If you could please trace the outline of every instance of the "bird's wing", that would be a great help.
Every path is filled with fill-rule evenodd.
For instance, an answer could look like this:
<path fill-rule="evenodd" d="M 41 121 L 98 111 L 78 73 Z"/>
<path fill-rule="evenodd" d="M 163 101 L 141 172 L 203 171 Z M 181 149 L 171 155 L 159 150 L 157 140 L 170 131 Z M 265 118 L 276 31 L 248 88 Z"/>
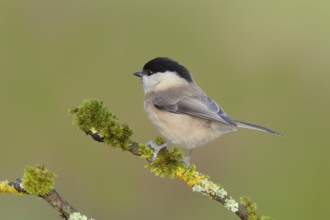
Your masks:
<path fill-rule="evenodd" d="M 205 93 L 196 85 L 184 88 L 167 90 L 155 93 L 152 101 L 155 107 L 158 109 L 174 113 L 191 115 L 196 117 L 203 118 L 209 120 L 216 121 L 232 126 L 236 127 L 236 123 L 212 100 L 204 94 Z"/>

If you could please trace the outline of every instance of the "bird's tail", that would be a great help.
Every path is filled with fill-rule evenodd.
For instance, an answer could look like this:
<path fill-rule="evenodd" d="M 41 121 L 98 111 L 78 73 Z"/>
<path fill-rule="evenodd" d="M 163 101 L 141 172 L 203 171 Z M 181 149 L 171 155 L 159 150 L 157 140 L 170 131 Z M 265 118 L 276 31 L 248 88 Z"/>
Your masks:
<path fill-rule="evenodd" d="M 250 129 L 259 130 L 259 131 L 268 132 L 274 134 L 274 135 L 283 136 L 283 135 L 275 131 L 265 127 L 258 125 L 256 125 L 248 123 L 235 120 L 234 120 L 237 126 L 238 127 Z"/>

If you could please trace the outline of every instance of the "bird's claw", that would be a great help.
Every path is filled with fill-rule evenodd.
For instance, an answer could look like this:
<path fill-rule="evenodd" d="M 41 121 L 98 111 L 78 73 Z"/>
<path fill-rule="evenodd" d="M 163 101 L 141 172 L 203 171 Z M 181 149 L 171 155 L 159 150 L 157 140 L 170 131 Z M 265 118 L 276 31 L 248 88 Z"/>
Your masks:
<path fill-rule="evenodd" d="M 190 157 L 190 155 L 186 156 L 182 159 L 179 161 L 185 163 L 185 164 L 188 168 L 190 165 L 190 161 L 189 163 Z"/>
<path fill-rule="evenodd" d="M 184 164 L 188 167 L 190 167 L 190 162 L 189 162 L 193 149 L 190 149 L 189 153 L 182 159 L 180 161 L 184 163 L 186 163 Z"/>
<path fill-rule="evenodd" d="M 161 149 L 169 145 L 167 144 L 169 143 L 165 143 L 161 145 L 157 145 L 154 141 L 150 141 L 144 145 L 147 145 L 154 149 L 154 152 L 152 157 L 150 161 L 152 162 L 156 159 L 158 154 Z"/>

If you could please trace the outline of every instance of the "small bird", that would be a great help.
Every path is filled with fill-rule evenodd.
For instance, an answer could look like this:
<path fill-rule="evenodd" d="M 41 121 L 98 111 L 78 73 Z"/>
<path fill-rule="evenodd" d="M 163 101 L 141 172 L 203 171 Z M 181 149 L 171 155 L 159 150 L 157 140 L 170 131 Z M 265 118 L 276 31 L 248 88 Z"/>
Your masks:
<path fill-rule="evenodd" d="M 147 143 L 155 150 L 152 160 L 156 159 L 158 153 L 162 148 L 173 144 L 190 149 L 190 153 L 182 160 L 188 165 L 192 150 L 197 147 L 212 141 L 223 134 L 235 131 L 239 127 L 257 130 L 271 133 L 277 135 L 282 136 L 281 134 L 265 127 L 231 119 L 219 105 L 206 95 L 200 87 L 195 83 L 191 74 L 184 66 L 173 60 L 165 57 L 158 57 L 151 60 L 145 64 L 142 71 L 133 73 L 136 76 L 141 78 L 144 90 L 144 107 L 148 117 L 152 123 L 165 138 L 167 142 L 159 146 L 152 141 Z"/>

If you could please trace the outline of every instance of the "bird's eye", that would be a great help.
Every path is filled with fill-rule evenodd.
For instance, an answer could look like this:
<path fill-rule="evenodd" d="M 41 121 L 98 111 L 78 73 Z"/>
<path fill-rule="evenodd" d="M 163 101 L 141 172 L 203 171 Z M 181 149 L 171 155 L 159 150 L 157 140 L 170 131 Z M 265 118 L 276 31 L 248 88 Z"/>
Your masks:
<path fill-rule="evenodd" d="M 148 76 L 152 75 L 154 73 L 152 71 L 148 70 L 147 73 Z"/>

